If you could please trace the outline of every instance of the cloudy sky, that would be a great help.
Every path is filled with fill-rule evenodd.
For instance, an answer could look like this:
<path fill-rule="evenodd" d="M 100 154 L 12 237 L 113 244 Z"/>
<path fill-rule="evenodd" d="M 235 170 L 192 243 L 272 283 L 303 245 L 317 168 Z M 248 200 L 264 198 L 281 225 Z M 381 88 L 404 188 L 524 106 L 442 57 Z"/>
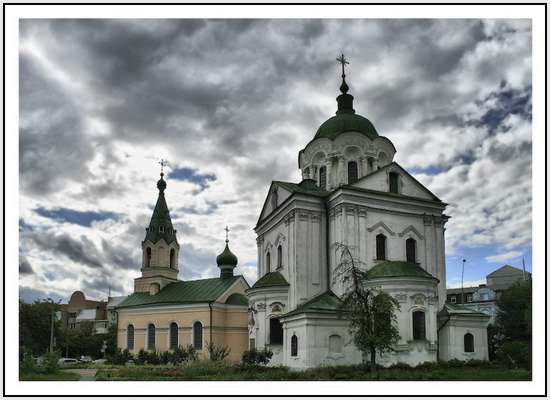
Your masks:
<path fill-rule="evenodd" d="M 388 137 L 397 149 L 396 160 L 449 205 L 446 238 L 448 286 L 460 285 L 461 259 L 466 258 L 466 283 L 479 284 L 487 273 L 506 263 L 521 267 L 522 255 L 531 271 L 531 25 L 527 20 L 33 20 L 20 22 L 20 266 L 20 295 L 26 300 L 49 296 L 66 299 L 75 289 L 83 290 L 89 298 L 104 299 L 110 286 L 113 295 L 130 294 L 141 264 L 141 245 L 156 198 L 160 158 L 168 159 L 166 196 L 180 244 L 180 279 L 217 276 L 215 256 L 223 250 L 225 225 L 231 225 L 231 247 L 239 258 L 239 270 L 251 284 L 256 280 L 256 248 L 254 226 L 271 180 L 300 181 L 296 157 L 322 122 L 334 114 L 340 79 L 336 57 L 343 51 L 350 60 L 348 79 L 357 112 L 371 120 L 380 134 Z"/>

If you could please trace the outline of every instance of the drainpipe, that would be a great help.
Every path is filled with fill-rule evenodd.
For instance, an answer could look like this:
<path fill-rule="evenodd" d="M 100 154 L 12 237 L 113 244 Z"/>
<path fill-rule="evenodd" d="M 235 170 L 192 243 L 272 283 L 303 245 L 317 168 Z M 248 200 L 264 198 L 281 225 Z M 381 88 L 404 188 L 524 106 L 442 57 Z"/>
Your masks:
<path fill-rule="evenodd" d="M 210 312 L 209 319 L 210 328 L 209 329 L 209 339 L 211 344 L 212 342 L 212 306 L 212 302 L 209 302 L 208 304 Z"/>
<path fill-rule="evenodd" d="M 326 224 L 325 222 L 326 230 L 326 264 L 327 268 L 326 272 L 327 284 L 327 291 L 330 290 L 331 286 L 330 279 L 330 252 L 329 229 L 330 229 L 329 222 L 329 217 L 328 200 L 324 199 L 325 212 Z"/>

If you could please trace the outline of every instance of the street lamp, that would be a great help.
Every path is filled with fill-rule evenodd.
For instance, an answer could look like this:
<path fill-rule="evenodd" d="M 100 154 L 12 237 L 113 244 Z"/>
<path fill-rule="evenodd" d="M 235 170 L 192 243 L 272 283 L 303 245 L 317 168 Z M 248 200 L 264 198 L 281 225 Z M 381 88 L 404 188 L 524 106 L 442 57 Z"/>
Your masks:
<path fill-rule="evenodd" d="M 463 284 L 464 274 L 464 267 L 466 260 L 467 259 L 463 259 L 462 262 L 462 271 L 461 288 L 461 303 L 463 304 L 465 303 L 464 298 L 464 288 Z"/>

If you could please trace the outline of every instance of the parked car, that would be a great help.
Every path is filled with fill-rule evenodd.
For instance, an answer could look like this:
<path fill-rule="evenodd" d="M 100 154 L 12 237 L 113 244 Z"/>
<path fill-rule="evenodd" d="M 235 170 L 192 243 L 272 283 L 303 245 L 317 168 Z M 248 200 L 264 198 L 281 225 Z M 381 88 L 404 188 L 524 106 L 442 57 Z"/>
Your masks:
<path fill-rule="evenodd" d="M 58 362 L 58 365 L 62 367 L 72 366 L 74 365 L 78 365 L 79 361 L 79 360 L 72 358 L 60 358 Z"/>
<path fill-rule="evenodd" d="M 97 359 L 93 361 L 91 361 L 95 364 L 102 365 L 100 364 L 104 364 L 108 361 L 105 359 Z"/>
<path fill-rule="evenodd" d="M 84 363 L 88 363 L 93 361 L 92 357 L 88 356 L 81 356 L 80 358 L 80 362 Z"/>

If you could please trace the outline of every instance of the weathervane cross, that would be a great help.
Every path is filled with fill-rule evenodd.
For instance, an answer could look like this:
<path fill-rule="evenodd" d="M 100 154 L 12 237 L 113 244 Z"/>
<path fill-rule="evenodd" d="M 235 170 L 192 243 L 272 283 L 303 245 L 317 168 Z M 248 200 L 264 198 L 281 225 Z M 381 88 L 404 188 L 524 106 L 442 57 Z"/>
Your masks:
<path fill-rule="evenodd" d="M 228 235 L 230 230 L 227 225 L 224 230 L 226 231 L 226 242 L 227 244 L 229 240 L 228 239 Z"/>
<path fill-rule="evenodd" d="M 345 65 L 348 64 L 349 66 L 349 63 L 345 58 L 344 54 L 342 52 L 341 56 L 336 59 L 342 66 L 342 77 L 345 77 Z"/>
<path fill-rule="evenodd" d="M 163 170 L 164 166 L 166 166 L 168 162 L 166 161 L 168 160 L 162 159 L 159 162 L 159 163 L 161 166 L 161 174 L 163 174 Z"/>

